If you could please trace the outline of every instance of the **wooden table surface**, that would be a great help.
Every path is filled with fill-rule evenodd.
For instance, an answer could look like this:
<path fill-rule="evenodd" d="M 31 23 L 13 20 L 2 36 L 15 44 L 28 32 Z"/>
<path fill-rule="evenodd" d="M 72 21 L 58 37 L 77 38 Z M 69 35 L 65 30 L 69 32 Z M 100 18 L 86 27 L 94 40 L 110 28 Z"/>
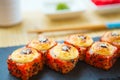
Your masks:
<path fill-rule="evenodd" d="M 105 15 L 101 15 L 89 10 L 86 11 L 82 14 L 80 14 L 81 16 L 77 18 L 65 20 L 55 21 L 51 20 L 43 14 L 38 10 L 34 10 L 34 11 L 29 10 L 27 11 L 23 11 L 22 14 L 23 18 L 22 23 L 19 24 L 11 27 L 5 28 L 0 27 L 0 47 L 5 47 L 19 45 L 23 45 L 27 44 L 31 39 L 32 41 L 32 39 L 37 37 L 37 34 L 32 34 L 28 33 L 28 30 L 33 29 L 44 28 L 48 28 L 48 29 L 52 28 L 61 27 L 68 27 L 83 26 L 87 24 L 101 24 L 112 21 L 120 21 L 120 12 L 116 13 L 109 14 Z M 49 37 L 52 37 L 56 39 L 56 40 L 60 40 L 65 39 L 65 37 L 69 34 L 78 33 L 82 32 L 82 30 L 78 30 L 78 31 L 59 32 L 43 33 L 41 34 Z M 103 34 L 106 30 L 101 30 L 103 31 L 86 31 L 85 33 L 93 37 L 95 36 L 99 36 Z M 120 32 L 120 30 L 119 29 L 114 29 L 119 32 Z"/>

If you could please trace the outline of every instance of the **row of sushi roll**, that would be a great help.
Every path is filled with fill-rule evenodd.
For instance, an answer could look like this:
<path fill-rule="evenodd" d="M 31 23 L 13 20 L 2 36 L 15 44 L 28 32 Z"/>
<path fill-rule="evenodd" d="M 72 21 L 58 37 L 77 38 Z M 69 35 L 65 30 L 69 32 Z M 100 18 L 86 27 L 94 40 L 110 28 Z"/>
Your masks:
<path fill-rule="evenodd" d="M 56 41 L 50 38 L 48 38 L 44 36 L 39 36 L 39 38 L 31 41 L 24 47 L 16 50 L 11 54 L 9 56 L 7 60 L 8 68 L 9 72 L 13 75 L 22 79 L 23 80 L 28 80 L 31 76 L 35 75 L 43 69 L 44 65 L 45 64 L 51 68 L 52 69 L 61 73 L 65 74 L 71 71 L 76 65 L 78 61 L 84 61 L 89 64 L 95 67 L 100 68 L 106 70 L 110 69 L 113 65 L 117 59 L 120 55 L 120 34 L 116 32 L 106 32 L 100 39 L 99 41 L 94 42 L 92 38 L 89 36 L 85 34 L 76 34 L 69 36 L 68 37 L 63 43 L 56 42 Z"/>

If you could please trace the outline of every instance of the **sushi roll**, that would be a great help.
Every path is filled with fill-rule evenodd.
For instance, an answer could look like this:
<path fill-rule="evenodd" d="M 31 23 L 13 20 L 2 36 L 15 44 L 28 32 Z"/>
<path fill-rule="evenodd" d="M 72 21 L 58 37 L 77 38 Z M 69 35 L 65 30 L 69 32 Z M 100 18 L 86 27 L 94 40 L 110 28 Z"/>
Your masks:
<path fill-rule="evenodd" d="M 110 43 L 118 48 L 118 56 L 120 56 L 120 33 L 119 33 L 115 31 L 111 32 L 109 32 L 111 31 L 107 32 L 101 37 L 101 41 L 109 42 Z"/>
<path fill-rule="evenodd" d="M 30 47 L 35 49 L 39 52 L 42 53 L 44 64 L 45 62 L 45 56 L 48 50 L 53 47 L 58 43 L 51 38 L 48 38 L 44 36 L 39 36 L 39 38 L 37 39 L 32 40 L 30 43 L 28 43 L 27 47 Z"/>
<path fill-rule="evenodd" d="M 30 43 L 28 43 L 27 47 L 31 47 L 35 49 L 39 52 L 43 52 L 41 53 L 44 54 L 51 48 L 57 44 L 52 38 L 48 38 L 44 36 L 39 36 L 39 38 L 37 39 L 32 40 Z"/>
<path fill-rule="evenodd" d="M 77 48 L 79 52 L 79 60 L 84 60 L 85 56 L 85 54 L 88 48 L 92 45 L 93 41 L 93 39 L 87 35 L 83 34 L 74 34 L 76 35 L 72 35 L 68 37 L 65 41 L 66 44 L 69 44 Z"/>
<path fill-rule="evenodd" d="M 79 53 L 77 49 L 76 48 L 72 46 L 67 44 L 61 43 L 62 44 L 57 44 L 56 46 L 49 50 L 46 56 L 46 63 L 50 68 L 54 70 L 62 73 L 65 74 L 71 71 L 75 66 L 77 62 L 79 57 Z"/>
<path fill-rule="evenodd" d="M 22 79 L 23 80 L 27 80 L 34 75 L 38 74 L 37 73 L 43 69 L 43 65 L 42 58 L 41 54 L 36 51 L 36 50 L 32 48 L 28 48 L 24 47 L 25 48 L 21 48 L 16 50 L 10 55 L 9 56 L 7 60 L 8 69 L 11 74 L 17 77 Z"/>
<path fill-rule="evenodd" d="M 87 63 L 98 68 L 100 68 L 106 70 L 110 69 L 113 65 L 115 62 L 117 58 L 117 54 L 116 51 L 117 53 L 117 48 L 114 46 L 106 42 L 102 42 L 98 41 L 99 42 L 95 42 L 89 49 L 86 54 L 85 60 L 86 62 Z"/>

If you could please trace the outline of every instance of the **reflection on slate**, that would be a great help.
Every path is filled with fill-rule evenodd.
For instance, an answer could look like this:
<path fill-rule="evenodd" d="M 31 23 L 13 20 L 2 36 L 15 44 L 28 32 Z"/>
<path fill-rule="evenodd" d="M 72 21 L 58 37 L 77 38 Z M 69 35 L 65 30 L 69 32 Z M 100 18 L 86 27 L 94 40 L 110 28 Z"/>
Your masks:
<path fill-rule="evenodd" d="M 120 59 L 117 60 L 117 61 L 111 69 L 107 71 L 105 71 L 101 69 L 96 68 L 89 65 L 84 62 L 79 61 L 75 68 L 70 72 L 69 73 L 64 75 L 58 72 L 56 72 L 52 70 L 46 66 L 44 68 L 41 72 L 34 76 L 29 79 L 32 80 L 120 80 Z M 14 51 L 16 49 L 20 47 L 23 47 L 21 46 L 13 46 L 15 47 L 0 48 L 0 80 L 19 80 L 19 79 L 15 77 L 8 73 L 10 72 L 8 71 L 6 62 L 8 55 Z M 99 40 L 98 36 L 97 38 L 94 38 L 94 40 Z"/>

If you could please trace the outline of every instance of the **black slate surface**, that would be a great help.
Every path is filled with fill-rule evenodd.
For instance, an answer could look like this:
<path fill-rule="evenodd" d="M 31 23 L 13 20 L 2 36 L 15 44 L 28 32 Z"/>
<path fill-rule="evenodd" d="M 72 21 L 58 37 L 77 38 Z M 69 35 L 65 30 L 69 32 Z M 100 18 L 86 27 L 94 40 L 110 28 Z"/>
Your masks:
<path fill-rule="evenodd" d="M 45 66 L 43 70 L 44 71 L 42 71 L 36 75 L 30 78 L 30 80 L 120 80 L 120 60 L 119 58 L 112 68 L 108 71 L 104 71 L 104 70 L 93 67 L 83 62 L 79 61 L 75 68 L 70 72 L 69 73 L 64 75 L 60 73 L 56 72 Z M 9 73 L 8 69 L 7 68 L 6 60 L 7 60 L 9 54 L 11 53 L 16 49 L 21 47 L 23 46 L 16 46 L 12 47 L 0 48 L 0 80 L 21 80 L 15 77 L 10 74 Z M 98 38 L 94 38 L 95 41 L 100 39 Z"/>

